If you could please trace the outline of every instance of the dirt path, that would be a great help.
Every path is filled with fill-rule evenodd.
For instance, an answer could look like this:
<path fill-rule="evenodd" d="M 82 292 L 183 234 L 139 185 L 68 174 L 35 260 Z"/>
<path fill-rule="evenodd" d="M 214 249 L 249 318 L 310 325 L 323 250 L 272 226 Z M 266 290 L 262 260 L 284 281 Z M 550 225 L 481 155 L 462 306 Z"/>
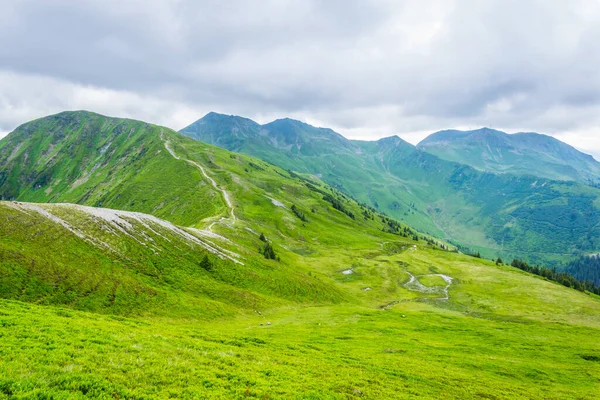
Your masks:
<path fill-rule="evenodd" d="M 211 184 L 215 189 L 221 193 L 224 200 L 228 209 L 227 213 L 230 218 L 222 217 L 218 221 L 214 221 L 209 225 L 207 229 L 212 232 L 212 229 L 215 224 L 223 222 L 229 220 L 231 224 L 236 222 L 237 220 L 234 212 L 234 208 L 229 194 L 226 190 L 219 187 L 215 180 L 209 176 L 204 167 L 200 164 L 194 161 L 186 159 L 183 160 L 199 169 L 203 175 Z M 177 156 L 173 149 L 170 147 L 170 143 L 165 138 L 163 134 L 161 134 L 161 139 L 163 142 L 166 149 L 175 159 L 179 160 L 183 159 L 181 157 Z"/>

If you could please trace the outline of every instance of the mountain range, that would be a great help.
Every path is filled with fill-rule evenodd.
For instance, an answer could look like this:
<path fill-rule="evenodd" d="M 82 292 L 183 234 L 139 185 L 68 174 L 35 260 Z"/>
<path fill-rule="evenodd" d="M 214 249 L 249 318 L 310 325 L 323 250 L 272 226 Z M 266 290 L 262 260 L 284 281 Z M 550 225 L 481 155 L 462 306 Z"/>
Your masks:
<path fill-rule="evenodd" d="M 460 163 L 442 158 L 428 151 L 436 143 L 446 143 L 453 138 L 481 137 L 483 147 L 492 147 L 498 137 L 510 136 L 486 130 L 472 135 L 448 131 L 433 135 L 416 147 L 395 136 L 374 141 L 348 140 L 330 129 L 318 128 L 290 119 L 280 119 L 262 126 L 246 118 L 210 113 L 181 131 L 184 135 L 231 150 L 255 156 L 287 169 L 312 174 L 363 202 L 418 229 L 488 256 L 518 257 L 548 264 L 561 262 L 580 254 L 595 252 L 600 246 L 598 202 L 599 191 L 595 187 L 573 180 L 554 180 L 537 173 L 535 169 L 527 169 L 528 174 L 508 173 L 499 174 L 495 171 L 483 171 L 467 159 Z M 583 161 L 595 166 L 592 158 L 548 137 L 527 135 L 519 135 L 528 142 L 540 142 L 530 159 L 547 160 L 567 154 L 582 162 L 575 166 L 584 172 Z M 544 142 L 552 144 L 542 157 Z M 545 170 L 540 160 L 540 170 Z M 565 165 L 570 159 L 563 159 Z"/>
<path fill-rule="evenodd" d="M 510 134 L 487 128 L 476 130 L 469 131 L 447 130 L 437 132 L 429 136 L 418 144 L 418 148 L 446 160 L 453 161 L 469 165 L 479 170 L 497 173 L 508 173 L 518 175 L 531 175 L 554 180 L 574 181 L 597 186 L 600 181 L 600 164 L 592 156 L 585 154 L 570 146 L 550 136 L 534 133 L 522 133 Z"/>
<path fill-rule="evenodd" d="M 385 194 L 407 208 L 396 215 L 426 222 L 433 214 L 421 196 L 438 196 L 464 206 L 459 222 L 488 211 L 481 224 L 496 221 L 492 214 L 517 212 L 511 227 L 530 230 L 519 238 L 533 238 L 528 245 L 559 242 L 561 235 L 583 235 L 576 229 L 590 222 L 577 213 L 595 211 L 595 188 L 578 183 L 484 172 L 428 154 L 395 137 L 373 142 L 349 141 L 327 129 L 314 128 L 293 120 L 279 120 L 265 128 L 242 118 L 211 115 L 204 127 L 221 146 L 235 141 L 242 151 L 257 150 L 288 167 L 198 141 L 165 127 L 83 111 L 65 112 L 24 123 L 0 142 L 0 398 L 292 398 L 305 399 L 450 398 L 594 398 L 599 380 L 600 289 L 560 272 L 522 262 L 489 261 L 383 213 Z M 550 231 L 543 222 L 570 211 L 569 224 Z M 371 190 L 357 202 L 360 187 Z M 595 229 L 586 229 L 594 241 Z"/>

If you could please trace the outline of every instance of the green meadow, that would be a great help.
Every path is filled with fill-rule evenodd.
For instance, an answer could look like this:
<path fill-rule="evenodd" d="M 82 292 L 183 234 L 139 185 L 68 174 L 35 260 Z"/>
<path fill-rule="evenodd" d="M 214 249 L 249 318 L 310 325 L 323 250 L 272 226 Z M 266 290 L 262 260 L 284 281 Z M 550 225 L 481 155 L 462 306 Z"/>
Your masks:
<path fill-rule="evenodd" d="M 356 293 L 355 304 L 296 306 L 250 311 L 234 317 L 205 321 L 182 318 L 105 315 L 3 300 L 0 304 L 2 347 L 1 391 L 8 398 L 246 398 L 346 399 L 351 398 L 505 398 L 582 399 L 594 398 L 600 386 L 600 357 L 598 299 L 505 268 L 471 262 L 434 251 L 419 250 L 409 257 L 398 257 L 415 263 L 415 271 L 434 261 L 439 271 L 454 274 L 457 283 L 451 287 L 449 301 L 421 301 L 425 298 L 398 286 L 376 287 L 365 270 L 350 286 L 360 283 L 375 286 L 373 291 Z M 396 299 L 393 306 L 383 309 L 379 302 Z"/>

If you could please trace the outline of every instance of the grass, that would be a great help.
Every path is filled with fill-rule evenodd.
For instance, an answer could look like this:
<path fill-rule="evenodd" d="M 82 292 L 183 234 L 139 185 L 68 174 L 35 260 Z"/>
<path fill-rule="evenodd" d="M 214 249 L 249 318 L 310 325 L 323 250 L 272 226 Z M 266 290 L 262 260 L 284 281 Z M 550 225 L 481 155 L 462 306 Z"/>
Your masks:
<path fill-rule="evenodd" d="M 447 284 L 442 277 L 433 275 L 426 275 L 424 276 L 418 277 L 419 282 L 420 282 L 424 285 L 430 287 L 442 286 L 446 286 Z"/>
<path fill-rule="evenodd" d="M 262 315 L 246 316 L 214 324 L 170 320 L 126 319 L 4 301 L 0 301 L 2 331 L 0 389 L 7 397 L 156 398 L 296 398 L 300 399 L 391 398 L 542 398 L 546 399 L 593 398 L 597 392 L 600 375 L 600 365 L 593 357 L 600 353 L 597 341 L 598 330 L 590 328 L 569 329 L 559 324 L 528 320 L 516 321 L 474 316 L 421 303 L 403 303 L 387 311 L 358 307 L 340 306 L 287 310 L 274 310 Z"/>

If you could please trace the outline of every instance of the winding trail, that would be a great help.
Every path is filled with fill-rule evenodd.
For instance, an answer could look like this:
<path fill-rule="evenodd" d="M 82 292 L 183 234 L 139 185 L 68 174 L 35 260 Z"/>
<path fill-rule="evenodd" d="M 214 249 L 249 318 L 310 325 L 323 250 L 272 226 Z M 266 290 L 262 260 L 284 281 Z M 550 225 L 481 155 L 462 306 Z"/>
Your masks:
<path fill-rule="evenodd" d="M 187 159 L 183 159 L 183 160 L 199 169 L 203 175 L 211 184 L 215 189 L 221 193 L 224 200 L 228 209 L 227 213 L 230 218 L 222 217 L 218 220 L 213 222 L 208 226 L 207 230 L 211 232 L 214 225 L 221 222 L 229 220 L 231 224 L 235 223 L 237 219 L 235 215 L 233 204 L 229 194 L 226 190 L 221 188 L 212 177 L 210 177 L 203 166 L 197 162 Z M 177 160 L 182 160 L 182 158 L 178 156 L 170 146 L 170 142 L 165 138 L 163 133 L 161 133 L 161 138 L 167 151 Z"/>

